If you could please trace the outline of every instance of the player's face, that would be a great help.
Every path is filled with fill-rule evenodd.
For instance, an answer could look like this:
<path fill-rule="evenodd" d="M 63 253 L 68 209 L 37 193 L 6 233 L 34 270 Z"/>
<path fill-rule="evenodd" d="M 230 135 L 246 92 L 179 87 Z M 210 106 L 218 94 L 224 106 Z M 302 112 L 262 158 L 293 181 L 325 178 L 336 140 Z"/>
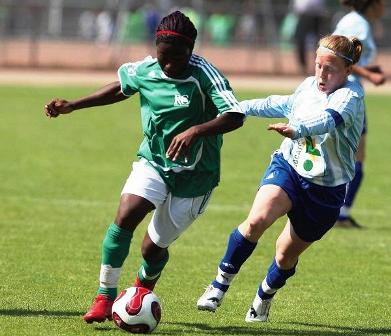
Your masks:
<path fill-rule="evenodd" d="M 344 84 L 348 76 L 351 72 L 351 66 L 347 66 L 343 59 L 340 57 L 332 54 L 328 52 L 323 52 L 318 50 L 315 62 L 315 75 L 317 82 L 319 90 L 327 94 L 331 93 L 340 87 Z"/>
<path fill-rule="evenodd" d="M 191 55 L 191 50 L 188 46 L 184 45 L 174 45 L 170 43 L 161 42 L 157 44 L 157 59 L 159 64 L 165 75 L 169 77 L 174 78 L 180 77 L 186 68 L 189 62 Z"/>

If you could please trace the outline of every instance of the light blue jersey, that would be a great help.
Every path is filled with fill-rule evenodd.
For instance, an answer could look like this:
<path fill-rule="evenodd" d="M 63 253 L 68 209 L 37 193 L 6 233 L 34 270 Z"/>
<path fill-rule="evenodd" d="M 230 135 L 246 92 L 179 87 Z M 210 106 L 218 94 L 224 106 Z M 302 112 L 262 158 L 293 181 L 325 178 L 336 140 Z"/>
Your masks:
<path fill-rule="evenodd" d="M 295 131 L 294 139 L 287 138 L 283 141 L 278 152 L 282 153 L 285 160 L 302 176 L 313 183 L 324 186 L 337 186 L 351 181 L 354 176 L 355 166 L 355 156 L 358 146 L 363 126 L 364 114 L 364 93 L 360 84 L 356 81 L 347 80 L 343 86 L 329 95 L 319 91 L 315 77 L 307 77 L 292 95 L 281 96 L 273 95 L 266 98 L 243 101 L 239 104 L 247 116 L 254 116 L 272 118 L 287 117 L 290 125 Z"/>
<path fill-rule="evenodd" d="M 352 11 L 341 18 L 337 25 L 333 35 L 341 35 L 349 37 L 354 36 L 358 38 L 362 42 L 363 46 L 363 50 L 359 61 L 357 65 L 364 67 L 372 63 L 377 55 L 377 50 L 373 35 L 371 26 L 367 19 L 356 11 Z M 358 75 L 350 75 L 353 76 L 359 79 Z"/>

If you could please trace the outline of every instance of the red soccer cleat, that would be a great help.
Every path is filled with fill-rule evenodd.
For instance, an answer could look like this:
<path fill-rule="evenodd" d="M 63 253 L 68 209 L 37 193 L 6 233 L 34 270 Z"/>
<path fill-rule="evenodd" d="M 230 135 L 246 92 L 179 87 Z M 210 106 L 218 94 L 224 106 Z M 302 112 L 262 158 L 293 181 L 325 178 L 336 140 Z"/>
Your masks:
<path fill-rule="evenodd" d="M 84 320 L 88 323 L 99 322 L 97 323 L 103 322 L 107 319 L 111 320 L 112 318 L 112 306 L 114 302 L 115 301 L 111 299 L 107 296 L 102 294 L 99 294 L 95 299 L 90 309 L 83 317 Z"/>
<path fill-rule="evenodd" d="M 141 282 L 141 281 L 137 275 L 134 281 L 133 286 L 134 287 L 141 287 L 146 288 L 152 291 L 153 291 L 154 288 L 156 284 L 157 280 L 156 278 L 156 280 Z"/>

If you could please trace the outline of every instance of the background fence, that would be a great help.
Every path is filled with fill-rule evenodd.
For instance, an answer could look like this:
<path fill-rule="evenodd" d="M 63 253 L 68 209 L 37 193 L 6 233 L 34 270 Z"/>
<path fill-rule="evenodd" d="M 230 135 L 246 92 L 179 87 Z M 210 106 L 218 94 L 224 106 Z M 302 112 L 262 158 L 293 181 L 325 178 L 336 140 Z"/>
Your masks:
<path fill-rule="evenodd" d="M 111 69 L 126 61 L 142 58 L 147 54 L 154 54 L 154 31 L 161 18 L 174 9 L 181 9 L 193 20 L 199 32 L 195 51 L 206 56 L 223 69 L 229 72 L 252 73 L 267 72 L 274 73 L 294 73 L 298 71 L 294 51 L 294 35 L 296 20 L 289 0 L 241 0 L 231 1 L 221 0 L 209 1 L 203 0 L 161 1 L 126 0 L 0 0 L 0 66 L 7 67 L 15 66 L 69 68 Z M 345 12 L 337 0 L 328 0 L 322 13 L 321 32 L 325 35 L 333 30 L 336 22 Z M 391 14 L 388 8 L 384 19 L 375 26 L 375 35 L 382 54 L 387 54 L 391 47 L 391 41 L 385 32 L 391 30 Z M 312 51 L 315 39 L 310 37 L 307 42 Z"/>

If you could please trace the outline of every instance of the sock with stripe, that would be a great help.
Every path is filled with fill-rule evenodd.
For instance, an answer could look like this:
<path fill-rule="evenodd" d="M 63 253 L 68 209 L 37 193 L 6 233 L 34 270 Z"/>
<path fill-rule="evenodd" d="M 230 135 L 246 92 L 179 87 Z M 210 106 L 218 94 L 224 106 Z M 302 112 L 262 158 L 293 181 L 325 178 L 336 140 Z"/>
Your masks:
<path fill-rule="evenodd" d="M 108 296 L 112 299 L 115 299 L 117 292 L 117 286 L 120 274 L 121 268 L 129 252 L 130 244 L 133 234 L 133 232 L 123 229 L 112 222 L 107 231 L 102 246 L 102 260 L 100 272 L 100 283 L 98 291 L 98 294 L 103 294 Z"/>
<path fill-rule="evenodd" d="M 165 256 L 162 260 L 155 264 L 148 263 L 145 259 L 142 262 L 140 266 L 139 270 L 137 274 L 138 280 L 147 288 L 153 288 L 158 280 L 160 276 L 162 271 L 167 263 L 169 259 L 169 255 L 168 250 Z"/>
<path fill-rule="evenodd" d="M 257 244 L 249 241 L 242 235 L 238 229 L 235 229 L 231 234 L 229 238 L 228 243 L 227 249 L 224 256 L 219 265 L 218 269 L 218 273 L 215 280 L 212 282 L 212 286 L 226 292 L 233 279 L 238 272 L 240 268 L 243 264 L 253 252 Z"/>
<path fill-rule="evenodd" d="M 296 268 L 296 264 L 293 268 L 286 270 L 279 268 L 277 264 L 275 259 L 274 259 L 268 270 L 268 272 L 265 278 L 259 286 L 258 291 L 258 296 L 262 299 L 269 299 L 273 297 L 276 293 L 278 289 L 284 286 L 288 278 L 294 275 Z"/>

